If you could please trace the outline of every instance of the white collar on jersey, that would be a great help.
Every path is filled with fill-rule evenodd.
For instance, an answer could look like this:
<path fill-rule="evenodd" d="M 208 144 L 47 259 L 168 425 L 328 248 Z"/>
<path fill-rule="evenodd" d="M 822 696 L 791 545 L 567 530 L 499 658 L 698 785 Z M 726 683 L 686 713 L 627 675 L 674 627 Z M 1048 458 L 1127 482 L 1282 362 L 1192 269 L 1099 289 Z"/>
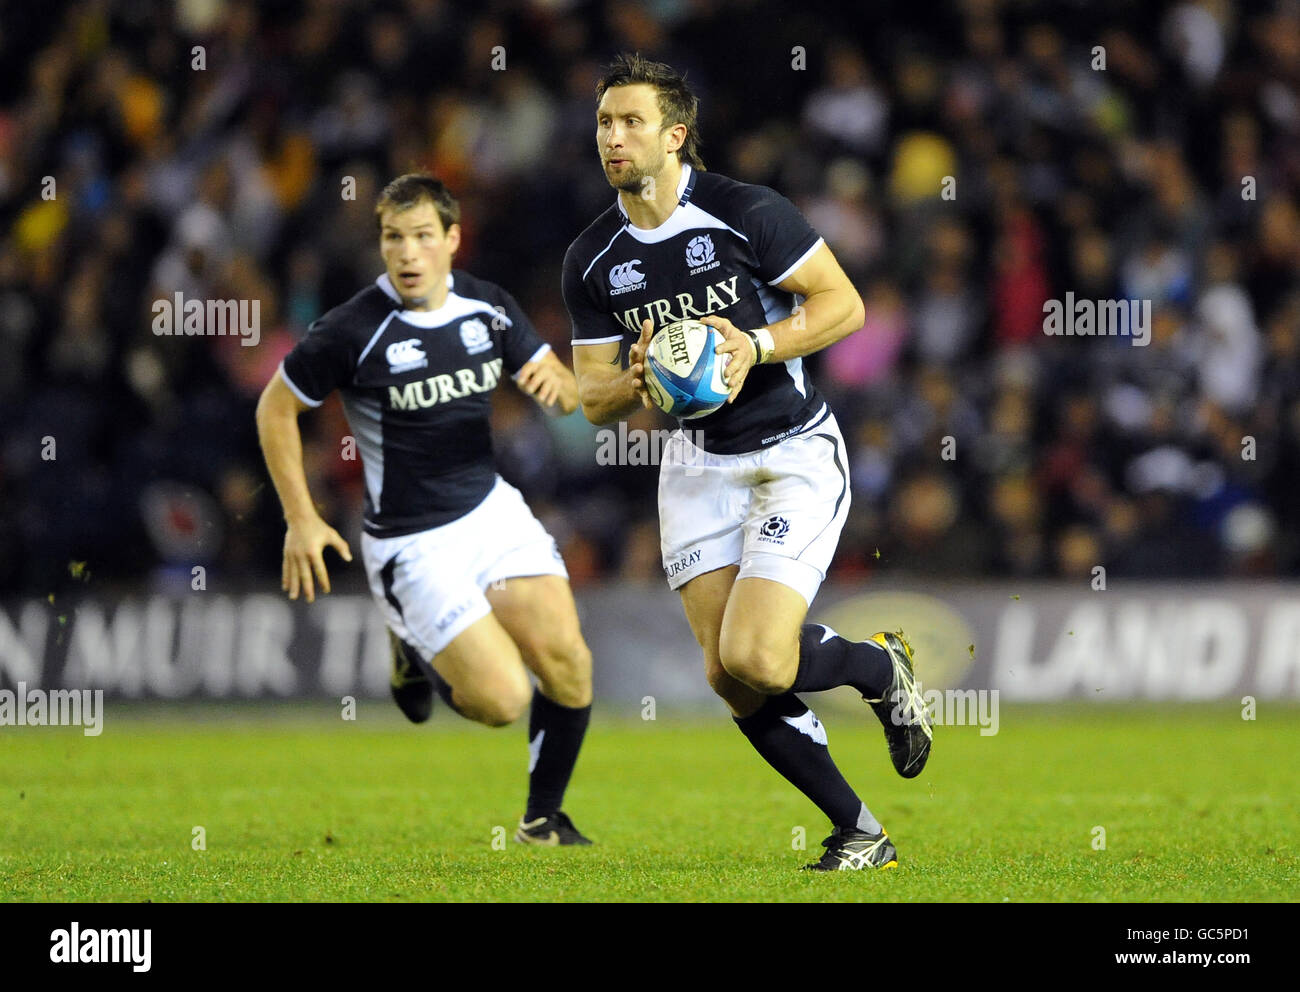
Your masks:
<path fill-rule="evenodd" d="M 649 230 L 639 228 L 632 224 L 623 207 L 620 197 L 617 202 L 625 220 L 619 234 L 626 233 L 636 241 L 646 245 L 661 243 L 687 231 L 701 229 L 729 230 L 744 242 L 750 240 L 741 232 L 736 230 L 717 217 L 704 210 L 692 200 L 685 203 L 681 201 L 692 175 L 692 167 L 684 163 L 678 190 L 678 204 L 671 215 L 657 227 Z"/>
<path fill-rule="evenodd" d="M 678 203 L 674 210 L 681 206 L 681 199 L 688 185 L 692 171 L 692 167 L 688 163 L 683 163 L 682 168 L 681 175 L 677 189 L 677 197 Z M 621 199 L 621 195 L 616 197 L 616 201 L 619 210 L 627 222 L 629 227 L 632 227 L 630 220 L 624 207 Z"/>
<path fill-rule="evenodd" d="M 462 297 L 454 292 L 454 278 L 450 272 L 447 277 L 448 294 L 442 306 L 432 311 L 414 311 L 403 308 L 396 313 L 405 324 L 425 328 L 436 328 L 462 317 L 466 317 L 478 313 L 485 313 L 500 319 L 510 326 L 511 322 L 504 312 L 496 311 L 487 301 Z M 388 274 L 384 273 L 375 280 L 376 285 L 389 297 L 404 308 L 404 302 L 391 283 Z"/>

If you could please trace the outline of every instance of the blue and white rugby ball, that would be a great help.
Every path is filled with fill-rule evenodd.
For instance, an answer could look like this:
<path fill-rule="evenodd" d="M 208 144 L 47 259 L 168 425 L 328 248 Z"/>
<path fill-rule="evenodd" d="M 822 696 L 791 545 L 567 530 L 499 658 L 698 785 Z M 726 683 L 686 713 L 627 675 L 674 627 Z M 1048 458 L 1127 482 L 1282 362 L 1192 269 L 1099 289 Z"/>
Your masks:
<path fill-rule="evenodd" d="M 703 416 L 720 408 L 727 399 L 729 389 L 722 379 L 722 370 L 728 357 L 715 355 L 715 348 L 725 340 L 715 329 L 697 320 L 685 319 L 666 325 L 657 331 L 649 343 L 645 365 L 645 387 L 652 401 L 662 410 L 672 416 L 685 419 Z"/>

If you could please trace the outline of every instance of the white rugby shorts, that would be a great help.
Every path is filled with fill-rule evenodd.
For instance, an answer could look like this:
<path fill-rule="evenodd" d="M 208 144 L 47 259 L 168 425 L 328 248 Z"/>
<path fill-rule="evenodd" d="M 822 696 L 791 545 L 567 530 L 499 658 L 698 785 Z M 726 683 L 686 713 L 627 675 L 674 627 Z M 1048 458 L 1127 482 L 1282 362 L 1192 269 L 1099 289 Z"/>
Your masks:
<path fill-rule="evenodd" d="M 740 564 L 738 578 L 759 577 L 774 580 L 798 591 L 810 605 L 824 579 L 850 507 L 847 449 L 835 418 L 825 406 L 802 431 L 761 450 L 737 455 L 711 454 L 696 445 L 679 430 L 673 432 L 663 447 L 658 494 L 663 564 L 670 588 L 676 589 L 697 576 L 731 564 Z"/>
<path fill-rule="evenodd" d="M 362 556 L 372 594 L 393 633 L 420 650 L 426 660 L 431 660 L 475 621 L 492 612 L 484 591 L 496 580 L 537 575 L 569 576 L 555 542 L 531 512 L 519 491 L 498 476 L 494 487 L 477 507 L 450 523 L 410 535 L 381 539 L 363 533 L 361 540 Z"/>

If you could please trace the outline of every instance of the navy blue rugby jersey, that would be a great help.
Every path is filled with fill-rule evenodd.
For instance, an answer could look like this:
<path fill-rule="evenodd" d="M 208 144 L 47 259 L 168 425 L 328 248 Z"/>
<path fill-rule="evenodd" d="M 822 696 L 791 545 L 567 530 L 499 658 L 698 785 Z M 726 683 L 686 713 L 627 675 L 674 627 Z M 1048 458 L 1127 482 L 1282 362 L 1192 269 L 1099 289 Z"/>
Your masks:
<path fill-rule="evenodd" d="M 563 267 L 563 294 L 572 321 L 574 346 L 620 342 L 626 365 L 626 349 L 639 338 L 641 321 L 649 317 L 656 329 L 678 320 L 718 314 L 742 329 L 765 326 L 788 317 L 801 299 L 776 287 L 813 255 L 823 242 L 791 202 L 771 188 L 743 183 L 683 165 L 677 208 L 663 224 L 649 231 L 632 226 L 619 198 L 568 247 Z M 734 403 L 706 416 L 678 421 L 683 429 L 703 432 L 703 448 L 716 454 L 734 454 L 757 450 L 804 430 L 826 415 L 825 402 L 806 374 L 800 357 L 783 362 L 754 366 Z"/>
<path fill-rule="evenodd" d="M 500 287 L 460 270 L 451 270 L 446 301 L 436 311 L 407 311 L 387 275 L 315 321 L 281 366 L 281 375 L 298 398 L 310 406 L 319 406 L 333 389 L 340 390 L 345 412 L 362 456 L 366 486 L 364 529 L 375 537 L 395 537 L 442 525 L 465 515 L 484 499 L 495 483 L 496 473 L 490 429 L 490 395 L 505 372 L 515 375 L 525 363 L 541 358 L 548 348 L 512 296 Z"/>

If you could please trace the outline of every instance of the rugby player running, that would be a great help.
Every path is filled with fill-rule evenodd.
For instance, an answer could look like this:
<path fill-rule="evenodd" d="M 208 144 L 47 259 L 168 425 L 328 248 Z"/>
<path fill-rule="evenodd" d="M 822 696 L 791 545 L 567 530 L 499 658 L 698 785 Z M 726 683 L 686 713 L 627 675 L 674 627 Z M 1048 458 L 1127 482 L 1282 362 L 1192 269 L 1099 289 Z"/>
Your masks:
<path fill-rule="evenodd" d="M 897 633 L 878 633 L 865 642 L 851 642 L 823 625 L 804 622 L 831 560 L 850 504 L 845 444 L 834 417 L 800 361 L 864 325 L 864 305 L 831 251 L 791 203 L 775 191 L 704 171 L 698 148 L 697 101 L 683 76 L 667 65 L 624 54 L 615 59 L 597 85 L 596 135 L 599 160 L 618 199 L 569 246 L 563 269 L 563 292 L 573 325 L 574 365 L 584 414 L 595 424 L 611 423 L 650 403 L 642 378 L 646 349 L 655 329 L 684 318 L 698 318 L 721 333 L 729 400 L 719 411 L 686 422 L 700 447 L 678 429 L 664 447 L 658 486 L 662 560 L 670 587 L 678 590 L 692 631 L 703 650 L 706 677 L 758 754 L 824 811 L 833 826 L 816 871 L 896 867 L 897 853 L 885 830 L 843 777 L 829 754 L 825 729 L 796 694 L 849 685 L 861 693 L 883 725 L 892 763 L 903 778 L 919 775 L 929 755 L 933 733 L 913 672 L 911 646 Z"/>
<path fill-rule="evenodd" d="M 515 840 L 542 845 L 590 844 L 560 808 L 592 711 L 591 655 L 581 633 L 564 563 L 552 538 L 528 509 L 520 493 L 496 474 L 489 423 L 491 393 L 505 372 L 544 408 L 577 409 L 577 384 L 508 292 L 451 265 L 460 242 L 459 206 L 441 180 L 412 173 L 394 180 L 382 191 L 375 212 L 385 273 L 351 299 L 315 321 L 264 389 L 257 411 L 258 436 L 287 520 L 281 583 L 291 599 L 331 590 L 322 552 L 329 546 L 351 562 L 349 545 L 316 511 L 308 491 L 297 417 L 337 389 L 362 455 L 365 480 L 363 559 L 374 601 L 387 620 L 392 651 L 391 693 L 404 714 L 416 724 L 429 719 L 435 692 L 461 716 L 492 726 L 510 724 L 529 707 L 529 794 Z"/>

